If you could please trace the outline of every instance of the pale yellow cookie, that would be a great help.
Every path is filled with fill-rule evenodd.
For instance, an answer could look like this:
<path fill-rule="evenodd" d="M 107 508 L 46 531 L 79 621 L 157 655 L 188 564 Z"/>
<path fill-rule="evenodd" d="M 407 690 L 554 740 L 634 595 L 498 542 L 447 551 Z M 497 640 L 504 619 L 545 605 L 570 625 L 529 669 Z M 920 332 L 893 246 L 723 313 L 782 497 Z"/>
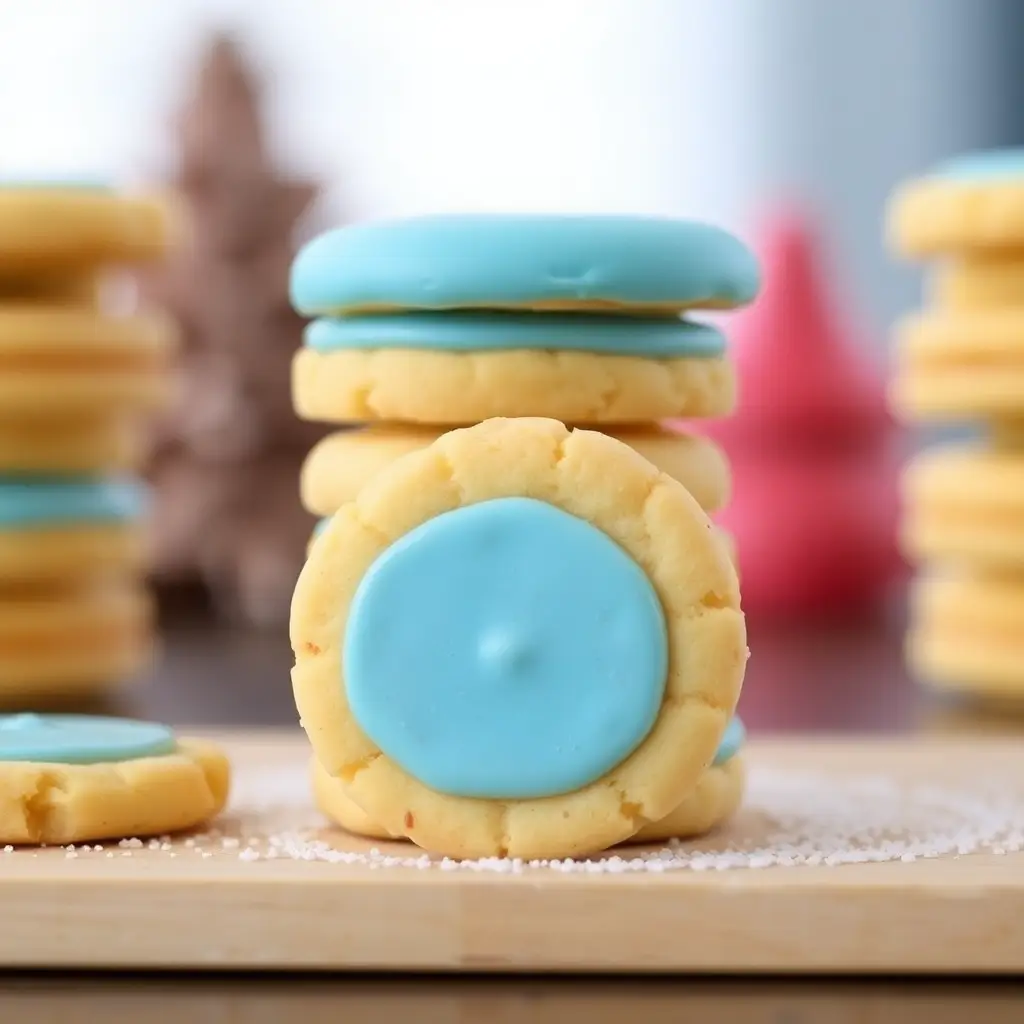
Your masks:
<path fill-rule="evenodd" d="M 909 556 L 918 561 L 932 560 L 1024 570 L 1024 450 L 1008 450 L 971 445 L 949 445 L 922 452 L 909 463 L 902 481 L 904 512 L 902 528 L 903 547 Z"/>
<path fill-rule="evenodd" d="M 141 587 L 126 584 L 97 587 L 58 587 L 48 590 L 7 590 L 0 592 L 0 701 L 5 705 L 31 706 L 32 700 L 65 698 L 80 694 L 97 692 L 127 680 L 146 668 L 153 656 L 152 601 Z"/>
<path fill-rule="evenodd" d="M 734 408 L 736 389 L 733 366 L 726 358 L 647 359 L 638 357 L 562 351 L 511 350 L 480 352 L 449 352 L 398 349 L 318 351 L 304 347 L 297 352 L 293 365 L 293 396 L 297 413 L 303 419 L 336 423 L 394 421 L 416 424 L 459 425 L 495 417 L 548 417 L 579 424 L 647 423 L 663 419 L 727 416 Z"/>
<path fill-rule="evenodd" d="M 660 821 L 647 824 L 626 841 L 640 843 L 653 843 L 675 838 L 683 839 L 706 833 L 735 813 L 741 803 L 744 789 L 745 773 L 742 758 L 737 755 L 721 766 L 711 766 L 700 776 L 695 790 L 673 811 Z M 350 833 L 368 838 L 387 840 L 397 838 L 375 822 L 348 796 L 344 785 L 340 780 L 329 775 L 316 759 L 311 758 L 311 782 L 316 806 L 324 816 Z"/>
<path fill-rule="evenodd" d="M 1024 576 L 986 576 L 966 574 L 927 576 L 915 582 L 911 597 L 911 625 L 907 639 L 907 655 L 910 668 L 921 680 L 939 688 L 995 697 L 1024 697 Z"/>
<path fill-rule="evenodd" d="M 142 463 L 145 455 L 145 436 L 139 426 L 123 418 L 109 416 L 67 420 L 0 420 L 0 473 L 9 474 L 75 475 L 108 474 L 137 469 Z"/>
<path fill-rule="evenodd" d="M 130 264 L 155 260 L 163 255 L 169 242 L 169 221 L 164 207 L 150 200 L 119 195 L 107 189 L 40 186 L 36 187 L 0 188 L 0 275 L 24 275 L 94 267 L 105 264 Z"/>
<path fill-rule="evenodd" d="M 176 753 L 98 764 L 70 764 L 27 762 L 0 762 L 0 844 L 60 845 L 161 835 L 195 828 L 215 817 L 226 806 L 230 785 L 230 767 L 226 755 L 211 742 L 181 738 Z"/>
<path fill-rule="evenodd" d="M 15 584 L 80 580 L 99 575 L 119 576 L 142 571 L 145 556 L 144 533 L 140 525 L 128 522 L 105 523 L 62 524 L 44 527 L 0 528 L 0 589 Z"/>
<path fill-rule="evenodd" d="M 995 417 L 1019 415 L 1024 402 L 1024 309 L 967 313 L 923 314 L 906 319 L 896 330 L 897 356 L 896 372 L 891 388 L 891 401 L 898 414 L 910 419 Z"/>
<path fill-rule="evenodd" d="M 541 419 L 498 419 L 445 434 L 427 448 L 403 456 L 383 470 L 331 519 L 311 551 L 294 594 L 290 631 L 296 662 L 291 678 L 300 717 L 318 759 L 355 803 L 392 835 L 405 835 L 427 850 L 456 857 L 509 856 L 526 858 L 580 856 L 620 843 L 648 823 L 665 817 L 687 796 L 712 760 L 739 695 L 746 659 L 745 629 L 735 572 L 707 517 L 686 489 L 616 439 Z M 449 511 L 505 497 L 525 497 L 552 505 L 602 530 L 645 570 L 666 615 L 669 649 L 668 675 L 660 711 L 651 731 L 617 767 L 594 782 L 565 794 L 538 799 L 494 800 L 443 795 L 428 788 L 380 750 L 360 728 L 347 700 L 342 651 L 350 607 L 361 579 L 380 554 L 411 530 Z"/>
<path fill-rule="evenodd" d="M 893 195 L 888 214 L 888 235 L 893 248 L 907 256 L 922 257 L 969 251 L 1020 249 L 1024 243 L 1024 176 L 997 179 L 982 177 L 957 179 L 946 176 L 930 176 L 906 184 Z"/>
<path fill-rule="evenodd" d="M 302 501 L 307 510 L 318 516 L 330 516 L 344 503 L 353 499 L 367 482 L 394 459 L 432 443 L 443 431 L 438 428 L 413 428 L 388 425 L 378 425 L 328 435 L 311 450 L 302 468 L 300 486 Z M 710 440 L 678 431 L 653 426 L 647 429 L 609 431 L 611 435 L 627 444 L 658 468 L 683 484 L 706 511 L 714 512 L 727 504 L 731 486 L 729 463 L 721 449 Z"/>
<path fill-rule="evenodd" d="M 394 836 L 371 819 L 347 794 L 344 784 L 338 779 L 330 775 L 320 764 L 314 756 L 310 762 L 310 777 L 315 805 L 324 816 L 350 833 L 372 839 L 398 839 L 405 840 L 405 836 Z"/>
<path fill-rule="evenodd" d="M 701 775 L 693 792 L 662 820 L 643 826 L 628 842 L 653 843 L 674 839 L 691 838 L 709 832 L 734 814 L 741 804 L 745 785 L 745 767 L 742 757 L 737 755 L 720 765 L 710 767 Z"/>
<path fill-rule="evenodd" d="M 173 353 L 175 334 L 168 320 L 157 317 L 109 317 L 87 309 L 0 304 L 0 420 L 81 418 L 149 411 L 164 406 L 170 395 L 169 361 Z"/>
<path fill-rule="evenodd" d="M 1002 311 L 1024 307 L 1024 251 L 1014 251 L 1004 254 L 969 254 L 960 259 L 952 259 L 936 269 L 930 291 L 931 305 L 937 310 L 955 313 Z"/>

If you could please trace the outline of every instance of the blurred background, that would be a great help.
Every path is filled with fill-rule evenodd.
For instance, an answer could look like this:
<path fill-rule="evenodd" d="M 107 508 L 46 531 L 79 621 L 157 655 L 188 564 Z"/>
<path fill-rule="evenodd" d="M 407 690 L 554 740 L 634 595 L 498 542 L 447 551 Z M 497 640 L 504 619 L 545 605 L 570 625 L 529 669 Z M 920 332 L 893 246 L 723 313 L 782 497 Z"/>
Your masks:
<path fill-rule="evenodd" d="M 883 216 L 893 186 L 958 151 L 1024 142 L 1024 5 L 1014 0 L 521 0 L 517 2 L 378 0 L 177 0 L 169 5 L 124 0 L 0 0 L 0 177 L 82 176 L 165 190 L 188 211 L 189 235 L 167 263 L 141 280 L 143 298 L 174 315 L 183 332 L 181 406 L 158 428 L 148 474 L 155 487 L 153 576 L 160 589 L 164 650 L 153 676 L 116 698 L 118 708 L 187 724 L 281 725 L 295 720 L 288 684 L 287 601 L 312 521 L 297 505 L 297 473 L 304 453 L 323 430 L 296 422 L 290 412 L 286 365 L 302 331 L 287 307 L 286 274 L 295 244 L 324 226 L 366 218 L 455 210 L 624 212 L 693 217 L 718 222 L 779 259 L 786 285 L 820 292 L 814 339 L 841 337 L 847 354 L 884 394 L 888 325 L 919 302 L 920 268 L 897 264 L 884 249 Z M 923 695 L 901 665 L 902 574 L 893 567 L 872 602 L 819 619 L 801 605 L 789 616 L 751 613 L 751 664 L 742 709 L 752 730 L 948 728 L 957 712 Z M 919 440 L 887 425 L 860 470 L 877 456 L 880 501 L 887 510 L 894 456 Z M 747 319 L 743 339 L 777 336 L 779 326 Z M 895 528 L 895 510 L 878 525 L 884 543 Z"/>

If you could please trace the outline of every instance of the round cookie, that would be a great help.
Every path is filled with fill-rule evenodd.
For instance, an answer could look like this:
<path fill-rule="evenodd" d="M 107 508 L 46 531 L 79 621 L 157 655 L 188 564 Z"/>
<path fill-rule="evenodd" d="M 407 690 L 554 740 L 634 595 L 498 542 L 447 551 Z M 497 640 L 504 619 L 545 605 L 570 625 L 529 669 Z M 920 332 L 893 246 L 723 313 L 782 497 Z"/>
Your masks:
<path fill-rule="evenodd" d="M 904 418 L 926 420 L 946 418 L 1001 417 L 1019 416 L 1024 386 L 1024 309 L 965 313 L 921 314 L 907 318 L 896 328 L 897 367 L 889 398 L 897 412 Z"/>
<path fill-rule="evenodd" d="M 973 312 L 1007 311 L 1024 306 L 1024 248 L 1007 253 L 989 254 L 973 254 L 949 261 L 937 268 L 931 283 L 931 304 L 935 310 L 957 314 Z"/>
<path fill-rule="evenodd" d="M 145 442 L 142 430 L 130 421 L 114 416 L 67 420 L 0 420 L 0 475 L 82 475 L 121 472 L 138 468 L 143 462 Z"/>
<path fill-rule="evenodd" d="M 293 688 L 300 717 L 318 760 L 352 800 L 390 834 L 407 836 L 428 850 L 452 856 L 564 857 L 589 854 L 616 844 L 677 807 L 712 760 L 737 699 L 747 657 L 736 575 L 704 512 L 685 489 L 623 444 L 607 436 L 539 419 L 492 420 L 448 434 L 391 464 L 328 522 L 300 576 L 292 605 Z"/>
<path fill-rule="evenodd" d="M 938 560 L 1008 569 L 1024 569 L 1024 450 L 1008 450 L 970 445 L 948 445 L 921 452 L 909 464 L 903 476 L 903 545 L 908 555 L 917 560 Z"/>
<path fill-rule="evenodd" d="M 653 359 L 579 351 L 501 350 L 464 352 L 393 349 L 319 351 L 304 347 L 297 352 L 293 364 L 292 390 L 296 411 L 302 419 L 336 423 L 402 421 L 413 424 L 458 425 L 493 418 L 522 416 L 548 418 L 588 425 L 645 423 L 674 418 L 705 418 L 729 415 L 735 404 L 735 378 L 731 363 L 723 357 Z"/>
<path fill-rule="evenodd" d="M 382 469 L 400 456 L 422 448 L 436 440 L 442 430 L 382 425 L 376 425 L 353 431 L 343 431 L 328 435 L 311 450 L 302 468 L 300 486 L 303 506 L 317 516 L 330 516 L 343 504 L 355 498 L 361 488 Z M 714 512 L 727 503 L 731 487 L 730 469 L 724 453 L 711 441 L 679 429 L 655 426 L 645 429 L 610 431 L 611 435 L 628 445 L 662 471 L 675 478 L 686 487 L 705 511 Z"/>
<path fill-rule="evenodd" d="M 699 222 L 628 216 L 469 215 L 434 216 L 359 224 L 329 231 L 308 243 L 295 258 L 290 276 L 293 306 L 304 315 L 336 315 L 399 310 L 508 309 L 555 311 L 606 311 L 665 316 L 690 308 L 730 309 L 753 300 L 760 282 L 756 258 L 740 241 L 722 229 Z"/>
<path fill-rule="evenodd" d="M 923 178 L 910 182 L 897 191 L 889 208 L 888 229 L 892 245 L 908 256 L 919 257 L 968 252 L 1021 249 L 1024 238 L 1024 149 L 1007 149 L 967 154 L 948 161 Z"/>
<path fill-rule="evenodd" d="M 109 317 L 88 309 L 0 304 L 0 408 L 4 419 L 13 420 L 98 417 L 115 412 L 127 414 L 159 408 L 170 398 L 169 359 L 173 349 L 174 333 L 168 321 L 155 317 Z"/>
<path fill-rule="evenodd" d="M 120 195 L 105 187 L 75 183 L 45 183 L 16 185 L 0 182 L 0 275 L 50 274 L 55 272 L 91 268 L 105 264 L 130 264 L 155 260 L 162 256 L 168 244 L 168 222 L 164 209 L 153 201 Z"/>
<path fill-rule="evenodd" d="M 176 738 L 170 729 L 151 723 L 94 716 L 19 714 L 0 716 L 0 844 L 59 845 L 160 835 L 194 828 L 216 816 L 226 804 L 230 785 L 230 768 L 226 756 L 211 742 Z"/>
<path fill-rule="evenodd" d="M 108 586 L 66 587 L 43 591 L 0 591 L 0 702 L 8 706 L 29 704 L 36 699 L 60 699 L 101 690 L 137 675 L 152 659 L 153 644 L 150 632 L 153 614 L 150 598 L 141 587 L 112 584 Z"/>
<path fill-rule="evenodd" d="M 139 570 L 144 559 L 143 538 L 140 522 L 146 507 L 146 489 L 140 484 L 126 480 L 113 480 L 0 476 L 0 579 L 4 584 L 58 581 Z"/>
<path fill-rule="evenodd" d="M 706 833 L 733 814 L 742 802 L 745 774 L 743 763 L 738 754 L 744 735 L 741 723 L 735 717 L 730 723 L 712 765 L 702 773 L 693 792 L 662 820 L 644 825 L 628 842 L 657 842 L 675 838 L 687 838 Z M 311 781 L 316 806 L 327 818 L 351 833 L 373 839 L 396 839 L 376 823 L 346 794 L 344 786 L 339 780 L 330 776 L 314 757 L 311 761 Z"/>
<path fill-rule="evenodd" d="M 909 667 L 921 680 L 939 689 L 961 691 L 991 698 L 1024 697 L 1024 584 L 1018 576 L 966 574 L 926 576 L 916 581 L 911 594 L 911 626 L 907 638 L 907 656 Z"/>

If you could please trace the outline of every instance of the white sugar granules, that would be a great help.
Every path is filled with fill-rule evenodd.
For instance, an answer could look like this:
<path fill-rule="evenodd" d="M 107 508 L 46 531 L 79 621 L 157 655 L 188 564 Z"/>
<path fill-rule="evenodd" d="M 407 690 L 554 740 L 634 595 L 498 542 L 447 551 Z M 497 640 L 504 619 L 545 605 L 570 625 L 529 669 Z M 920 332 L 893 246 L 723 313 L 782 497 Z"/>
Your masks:
<path fill-rule="evenodd" d="M 324 837 L 323 822 L 309 804 L 306 773 L 286 770 L 270 774 L 250 774 L 238 791 L 235 806 L 244 827 L 240 858 L 249 861 L 275 859 L 315 861 L 378 868 L 513 873 L 535 870 L 588 874 L 636 872 L 715 871 L 915 860 L 980 852 L 1015 852 L 1024 849 L 1024 793 L 983 785 L 961 790 L 937 786 L 906 786 L 885 778 L 815 775 L 770 769 L 753 769 L 750 774 L 744 808 L 727 830 L 699 840 L 632 852 L 628 846 L 595 858 L 528 862 L 495 858 L 461 861 L 433 858 L 409 846 L 390 843 L 388 849 L 345 850 Z"/>
<path fill-rule="evenodd" d="M 275 770 L 239 771 L 229 813 L 207 831 L 175 842 L 165 835 L 153 840 L 125 839 L 118 844 L 120 856 L 178 856 L 179 852 L 202 859 L 230 857 L 246 863 L 285 860 L 319 862 L 386 870 L 394 868 L 456 872 L 519 874 L 534 871 L 587 874 L 755 869 L 824 866 L 951 857 L 980 852 L 1002 855 L 1024 850 L 1024 791 L 972 780 L 970 788 L 904 784 L 885 778 L 818 775 L 772 769 L 752 768 L 743 809 L 728 826 L 716 834 L 692 842 L 674 843 L 659 849 L 622 847 L 603 855 L 581 860 L 524 861 L 494 858 L 462 861 L 431 857 L 410 844 L 388 844 L 382 849 L 331 830 L 311 804 L 306 767 L 292 763 Z M 87 845 L 65 851 L 69 859 L 94 852 Z"/>

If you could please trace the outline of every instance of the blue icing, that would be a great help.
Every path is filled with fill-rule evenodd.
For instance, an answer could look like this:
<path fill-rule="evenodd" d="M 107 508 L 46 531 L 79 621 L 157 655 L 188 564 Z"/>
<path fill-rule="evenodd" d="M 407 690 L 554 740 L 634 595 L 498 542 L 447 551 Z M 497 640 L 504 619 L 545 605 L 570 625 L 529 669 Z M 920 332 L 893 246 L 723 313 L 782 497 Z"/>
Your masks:
<path fill-rule="evenodd" d="M 437 792 L 492 800 L 540 798 L 577 790 L 606 774 L 641 744 L 659 715 L 668 667 L 668 632 L 659 599 L 642 569 L 611 539 L 588 523 L 541 501 L 515 497 L 489 501 L 448 512 L 424 523 L 387 548 L 362 578 L 350 608 L 343 646 L 344 683 L 350 708 L 361 729 L 399 766 Z"/>
<path fill-rule="evenodd" d="M 334 314 L 343 311 L 386 307 L 426 309 L 528 305 L 532 303 L 599 300 L 625 305 L 742 305 L 754 299 L 761 281 L 757 260 L 744 244 L 723 229 L 701 222 L 627 216 L 459 215 L 364 223 L 332 230 L 312 240 L 297 254 L 290 273 L 293 306 L 305 315 Z"/>
<path fill-rule="evenodd" d="M 402 348 L 456 351 L 477 351 L 501 349 L 530 349 L 576 351 L 635 355 L 649 358 L 718 357 L 725 351 L 725 339 L 720 331 L 709 325 L 672 318 L 637 318 L 583 314 L 506 313 L 482 310 L 472 311 L 404 313 L 342 317 L 316 320 L 305 328 L 304 345 L 315 350 Z"/>
<path fill-rule="evenodd" d="M 83 522 L 101 522 L 139 519 L 145 512 L 148 491 L 140 482 L 129 480 L 107 480 L 21 476 L 13 477 L 0 477 L 0 528 Z"/>
<path fill-rule="evenodd" d="M 745 743 L 746 732 L 742 722 L 739 718 L 733 717 L 728 724 L 712 762 L 715 767 L 725 764 L 735 756 Z"/>
<path fill-rule="evenodd" d="M 933 172 L 933 176 L 968 181 L 990 181 L 1024 179 L 1024 148 L 1004 148 L 964 154 L 942 162 Z"/>
<path fill-rule="evenodd" d="M 34 762 L 68 764 L 93 764 L 167 755 L 175 752 L 177 745 L 172 730 L 163 725 L 133 720 L 81 715 L 0 714 L 0 762 Z"/>

